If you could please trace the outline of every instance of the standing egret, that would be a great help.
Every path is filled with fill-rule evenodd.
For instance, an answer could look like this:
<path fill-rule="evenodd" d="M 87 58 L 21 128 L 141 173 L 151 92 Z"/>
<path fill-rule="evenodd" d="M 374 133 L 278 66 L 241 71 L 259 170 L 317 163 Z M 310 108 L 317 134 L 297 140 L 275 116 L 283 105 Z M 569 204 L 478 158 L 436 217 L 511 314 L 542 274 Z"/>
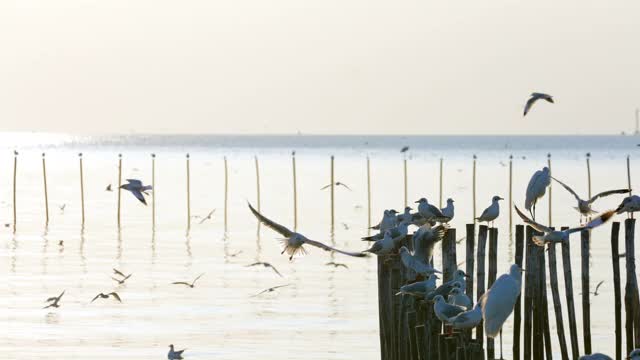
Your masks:
<path fill-rule="evenodd" d="M 522 269 L 516 264 L 511 265 L 509 274 L 502 274 L 479 300 L 482 308 L 484 323 L 484 329 L 487 337 L 494 338 L 498 335 L 504 323 L 513 311 L 516 300 L 520 294 L 521 288 L 521 281 Z"/>
<path fill-rule="evenodd" d="M 548 167 L 545 167 L 541 170 L 536 171 L 529 181 L 526 191 L 525 209 L 528 210 L 534 220 L 535 220 L 535 207 L 538 199 L 545 195 L 546 189 L 550 184 L 551 180 L 550 175 L 550 171 Z"/>

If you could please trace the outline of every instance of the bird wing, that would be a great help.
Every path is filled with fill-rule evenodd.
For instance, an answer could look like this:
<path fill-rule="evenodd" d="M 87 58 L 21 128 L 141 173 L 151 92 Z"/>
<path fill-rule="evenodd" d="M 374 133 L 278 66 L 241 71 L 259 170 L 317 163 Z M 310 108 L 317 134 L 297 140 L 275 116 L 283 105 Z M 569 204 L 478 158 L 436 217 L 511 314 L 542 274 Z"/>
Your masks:
<path fill-rule="evenodd" d="M 451 304 L 444 304 L 447 305 L 442 307 L 442 312 L 446 317 L 451 318 L 456 316 L 466 311 L 466 309 L 460 306 Z"/>
<path fill-rule="evenodd" d="M 273 265 L 269 264 L 265 265 L 272 269 L 275 273 L 281 277 L 283 277 L 283 276 Z"/>
<path fill-rule="evenodd" d="M 142 181 L 141 181 L 137 179 L 126 179 L 127 182 L 132 185 L 137 186 L 143 187 L 142 186 Z"/>
<path fill-rule="evenodd" d="M 58 298 L 56 297 L 50 297 L 46 299 L 45 302 L 49 302 L 54 301 Z"/>
<path fill-rule="evenodd" d="M 533 105 L 538 99 L 539 98 L 535 96 L 535 92 L 527 101 L 525 105 L 523 117 L 524 115 L 525 117 Z"/>
<path fill-rule="evenodd" d="M 553 177 L 550 177 L 557 182 L 562 186 L 569 192 L 579 201 L 581 201 L 581 199 L 576 192 L 567 185 L 559 180 Z M 594 200 L 596 199 L 591 198 Z M 590 202 L 592 201 L 591 199 Z"/>
<path fill-rule="evenodd" d="M 600 287 L 604 282 L 605 281 L 600 281 L 597 285 L 595 291 L 597 293 Z"/>
<path fill-rule="evenodd" d="M 147 205 L 146 200 L 141 192 L 137 190 L 130 190 L 131 193 L 141 202 L 145 205 Z"/>
<path fill-rule="evenodd" d="M 120 271 L 114 268 L 113 269 L 114 273 L 123 277 L 127 276 L 126 275 Z"/>
<path fill-rule="evenodd" d="M 281 285 L 275 286 L 269 289 L 273 290 L 284 287 L 290 286 L 290 284 L 283 284 L 285 285 Z"/>
<path fill-rule="evenodd" d="M 124 279 L 121 280 L 114 277 L 111 277 L 113 280 L 121 284 L 124 282 Z"/>
<path fill-rule="evenodd" d="M 199 275 L 193 280 L 192 284 L 196 284 L 194 283 L 201 278 L 204 274 L 205 273 L 203 273 Z"/>
<path fill-rule="evenodd" d="M 262 294 L 270 291 L 270 289 L 266 289 L 256 294 L 249 296 L 252 297 L 256 297 Z"/>
<path fill-rule="evenodd" d="M 616 210 L 610 210 L 601 214 L 587 223 L 584 227 L 588 229 L 592 229 L 601 225 L 605 223 L 609 220 L 616 214 Z"/>
<path fill-rule="evenodd" d="M 344 267 L 346 269 L 350 268 L 345 264 L 340 263 L 335 266 L 340 267 Z"/>
<path fill-rule="evenodd" d="M 487 292 L 484 294 L 480 300 L 483 314 L 483 318 L 485 322 L 485 331 L 487 335 L 492 338 L 498 335 L 499 331 L 506 320 L 512 312 L 517 298 L 520 293 L 520 289 L 517 282 L 508 275 L 505 274 L 500 276 Z"/>
<path fill-rule="evenodd" d="M 620 189 L 616 190 L 611 190 L 602 192 L 595 195 L 588 200 L 589 203 L 593 203 L 597 198 L 604 197 L 615 194 L 623 194 L 628 193 L 632 190 L 630 189 Z"/>
<path fill-rule="evenodd" d="M 101 293 L 97 295 L 91 300 L 91 304 L 93 302 L 97 299 L 102 295 L 104 294 L 102 293 Z"/>
<path fill-rule="evenodd" d="M 319 189 L 322 190 L 329 188 L 331 185 L 331 184 L 327 184 L 329 185 L 326 185 Z"/>
<path fill-rule="evenodd" d="M 250 203 L 247 203 L 251 211 L 258 220 L 266 226 L 277 232 L 288 239 L 294 233 L 284 226 L 277 223 L 265 217 L 252 207 Z"/>
<path fill-rule="evenodd" d="M 552 231 L 549 227 L 540 224 L 528 218 L 525 214 L 520 211 L 516 205 L 514 205 L 516 212 L 521 218 L 524 222 L 528 224 L 537 231 L 548 233 Z"/>
<path fill-rule="evenodd" d="M 176 284 L 188 286 L 191 286 L 191 284 L 183 281 L 179 282 L 173 282 L 170 284 Z"/>
<path fill-rule="evenodd" d="M 344 187 L 350 191 L 352 191 L 352 189 L 348 186 L 345 184 L 341 182 L 340 182 L 336 184 L 339 185 L 340 185 Z"/>
<path fill-rule="evenodd" d="M 264 263 L 260 262 L 254 262 L 256 263 L 249 264 L 244 267 L 251 267 L 259 265 L 264 265 Z"/>
<path fill-rule="evenodd" d="M 131 274 L 128 275 L 122 279 L 123 283 L 125 281 L 133 275 Z"/>
<path fill-rule="evenodd" d="M 475 218 L 478 219 L 484 219 L 486 215 L 487 216 L 489 215 L 488 213 L 491 208 L 491 206 L 487 208 L 486 208 L 479 217 Z"/>
<path fill-rule="evenodd" d="M 340 253 L 345 255 L 357 257 L 366 257 L 367 255 L 366 253 L 360 252 L 350 252 L 337 249 L 317 241 L 307 239 L 305 242 L 306 243 L 310 245 L 315 246 L 322 249 L 326 251 L 332 251 Z"/>
<path fill-rule="evenodd" d="M 122 302 L 120 297 L 116 292 L 112 292 L 107 295 L 109 296 L 113 296 L 114 298 L 120 302 Z"/>

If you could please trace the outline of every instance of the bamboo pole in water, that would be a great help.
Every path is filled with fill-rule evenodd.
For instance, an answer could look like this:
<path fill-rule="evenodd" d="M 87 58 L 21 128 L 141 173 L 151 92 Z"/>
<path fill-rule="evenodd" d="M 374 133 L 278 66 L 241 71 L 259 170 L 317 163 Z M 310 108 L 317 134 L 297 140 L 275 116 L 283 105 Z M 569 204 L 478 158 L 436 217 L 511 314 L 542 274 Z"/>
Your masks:
<path fill-rule="evenodd" d="M 550 183 L 548 187 L 548 197 L 549 201 L 548 210 L 548 226 L 551 227 L 552 225 L 552 184 Z M 548 160 L 548 164 L 549 172 L 552 176 L 551 168 L 551 155 L 549 152 L 547 156 Z"/>
<path fill-rule="evenodd" d="M 440 158 L 439 167 L 439 207 L 442 208 L 443 206 L 443 158 Z"/>
<path fill-rule="evenodd" d="M 13 228 L 14 234 L 16 230 L 17 218 L 17 212 L 16 208 L 17 208 L 16 200 L 17 196 L 16 197 L 17 179 L 17 160 L 18 152 L 14 150 L 14 161 L 13 182 Z"/>
<path fill-rule="evenodd" d="M 225 231 L 226 233 L 228 222 L 228 164 L 226 156 L 224 158 L 224 223 Z"/>
<path fill-rule="evenodd" d="M 488 269 L 487 288 L 489 289 L 493 284 L 496 280 L 497 272 L 497 257 L 498 235 L 498 229 L 493 227 L 489 229 L 489 236 L 488 259 Z M 487 354 L 487 359 L 495 359 L 495 349 L 494 340 L 490 338 L 487 338 L 487 346 L 486 350 Z M 502 355 L 502 348 L 501 353 Z"/>
<path fill-rule="evenodd" d="M 330 184 L 331 216 L 331 229 L 335 228 L 334 227 L 335 221 L 335 183 L 334 162 L 334 157 L 332 154 L 330 164 L 330 179 L 331 183 Z"/>
<path fill-rule="evenodd" d="M 371 190 L 370 169 L 370 160 L 368 156 L 367 159 L 367 210 L 368 228 L 372 227 L 371 222 Z"/>
<path fill-rule="evenodd" d="M 81 212 L 82 226 L 84 229 L 85 221 L 85 212 L 84 195 L 84 191 L 83 170 L 83 162 L 82 153 L 79 153 L 79 162 L 80 178 L 80 182 L 81 204 Z"/>
<path fill-rule="evenodd" d="M 190 156 L 188 152 L 186 155 L 186 179 L 187 211 L 187 229 L 190 229 L 191 221 L 191 216 L 190 197 L 191 199 L 190 192 Z"/>
<path fill-rule="evenodd" d="M 562 252 L 564 275 L 566 301 L 568 314 L 570 333 L 570 338 L 572 350 L 572 359 L 575 360 L 579 359 L 580 354 L 577 331 L 574 300 L 573 293 L 572 274 L 570 256 L 570 242 L 564 241 L 562 244 Z"/>
<path fill-rule="evenodd" d="M 615 221 L 612 225 L 611 240 L 612 261 L 613 271 L 614 302 L 615 328 L 615 332 L 616 338 L 615 342 L 616 354 L 616 360 L 622 360 L 622 331 L 621 308 L 621 295 L 620 272 L 619 238 L 620 223 Z"/>
<path fill-rule="evenodd" d="M 637 316 L 638 306 L 638 285 L 636 276 L 635 257 L 635 246 L 634 242 L 635 232 L 635 219 L 625 219 L 625 233 L 626 273 L 625 296 L 626 329 L 627 351 L 629 354 L 634 347 L 634 340 L 636 343 L 636 348 L 640 342 L 640 329 L 637 328 L 640 321 L 640 316 Z"/>
<path fill-rule="evenodd" d="M 535 344 L 532 345 L 532 332 L 535 325 L 531 322 L 535 322 L 533 319 L 533 307 L 534 303 L 533 298 L 533 294 L 534 288 L 533 284 L 535 275 L 535 266 L 533 261 L 532 238 L 533 229 L 528 225 L 526 229 L 525 245 L 526 253 L 525 251 L 526 269 L 525 273 L 524 300 L 524 327 L 523 331 L 524 335 L 524 341 L 523 360 L 531 360 L 532 356 L 532 352 L 535 353 Z"/>
<path fill-rule="evenodd" d="M 591 154 L 587 152 L 586 157 L 587 170 L 588 190 L 588 196 L 590 199 L 592 195 L 591 186 L 591 175 L 590 160 Z"/>
<path fill-rule="evenodd" d="M 117 212 L 117 223 L 119 229 L 121 226 L 121 199 L 122 171 L 122 154 L 118 154 L 118 186 L 117 193 L 118 191 Z"/>
<path fill-rule="evenodd" d="M 550 282 L 555 315 L 558 340 L 560 345 L 562 360 L 568 360 L 568 350 L 565 335 L 562 313 L 562 308 L 559 291 L 557 270 L 557 266 L 556 243 L 548 243 L 549 269 Z"/>
<path fill-rule="evenodd" d="M 592 354 L 592 348 L 590 322 L 590 283 L 589 285 L 590 277 L 589 259 L 590 237 L 590 232 L 584 229 L 581 233 L 581 250 L 582 294 L 582 315 L 583 333 L 585 354 Z"/>
<path fill-rule="evenodd" d="M 513 360 L 520 360 L 520 345 L 521 323 L 521 305 L 522 291 L 517 297 L 514 309 L 514 319 L 513 342 Z M 516 225 L 515 230 L 515 263 L 521 268 L 523 268 L 524 246 L 524 225 Z"/>
<path fill-rule="evenodd" d="M 509 210 L 509 233 L 511 237 L 511 235 L 513 231 L 513 209 L 511 205 L 512 204 L 514 203 L 513 200 L 513 155 L 510 155 L 509 158 L 509 207 L 508 205 Z"/>
<path fill-rule="evenodd" d="M 632 189 L 631 185 L 631 181 L 630 162 L 630 156 L 628 155 L 626 160 L 627 170 L 628 189 Z M 631 213 L 628 213 L 628 217 L 633 218 L 634 218 L 633 212 L 629 212 Z M 632 195 L 631 191 L 628 195 Z"/>
<path fill-rule="evenodd" d="M 475 258 L 475 224 L 467 224 L 466 227 L 466 274 L 472 276 L 474 272 Z M 472 298 L 473 291 L 474 287 L 473 281 L 466 281 L 466 294 L 471 294 L 470 298 Z"/>
<path fill-rule="evenodd" d="M 480 225 L 478 233 L 477 260 L 477 271 L 476 275 L 477 283 L 477 300 L 479 300 L 485 292 L 485 254 L 487 241 L 488 227 L 485 225 Z M 481 323 L 476 329 L 476 338 L 482 344 L 484 340 L 483 329 L 483 324 Z"/>
<path fill-rule="evenodd" d="M 473 222 L 476 223 L 476 171 L 476 164 L 477 158 L 475 154 L 473 156 L 472 183 L 472 195 L 473 199 L 472 203 L 473 209 Z"/>
<path fill-rule="evenodd" d="M 297 179 L 296 162 L 295 151 L 293 151 L 292 154 L 292 161 L 293 183 L 293 198 L 294 220 L 294 232 L 297 228 L 297 224 L 298 222 L 297 213 L 298 213 L 297 208 Z"/>
<path fill-rule="evenodd" d="M 155 197 L 156 193 L 155 174 L 155 157 L 156 157 L 154 153 L 151 154 L 152 162 L 152 229 L 155 230 L 155 225 L 156 213 L 155 208 L 156 206 L 155 201 L 156 203 Z"/>
<path fill-rule="evenodd" d="M 44 189 L 45 205 L 46 225 L 48 225 L 49 221 L 49 209 L 48 196 L 47 181 L 46 168 L 45 153 L 42 153 L 42 159 L 43 179 Z"/>
<path fill-rule="evenodd" d="M 256 184 L 257 208 L 260 213 L 261 211 L 261 205 L 260 184 L 260 179 L 259 162 L 257 156 L 254 156 L 255 169 L 256 173 Z M 260 230 L 260 221 L 258 221 L 257 228 L 258 234 Z"/>
<path fill-rule="evenodd" d="M 403 160 L 403 164 L 404 184 L 404 207 L 408 207 L 408 182 L 407 165 L 407 161 L 406 156 Z"/>

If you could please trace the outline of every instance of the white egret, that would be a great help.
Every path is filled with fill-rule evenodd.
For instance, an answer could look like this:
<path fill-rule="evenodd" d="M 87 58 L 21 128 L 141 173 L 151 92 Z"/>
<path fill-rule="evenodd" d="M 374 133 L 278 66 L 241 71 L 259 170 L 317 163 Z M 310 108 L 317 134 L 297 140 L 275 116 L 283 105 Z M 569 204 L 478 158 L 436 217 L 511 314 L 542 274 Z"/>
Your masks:
<path fill-rule="evenodd" d="M 545 167 L 541 170 L 536 171 L 529 181 L 526 191 L 525 209 L 528 210 L 534 220 L 535 220 L 535 207 L 538 199 L 545 195 L 546 189 L 550 184 L 551 179 L 550 176 L 550 171 L 548 167 Z"/>
<path fill-rule="evenodd" d="M 504 323 L 513 311 L 516 300 L 520 293 L 521 289 L 521 281 L 522 269 L 516 264 L 512 264 L 509 274 L 502 274 L 479 300 L 483 315 L 484 323 L 484 329 L 487 337 L 494 338 L 498 335 Z"/>

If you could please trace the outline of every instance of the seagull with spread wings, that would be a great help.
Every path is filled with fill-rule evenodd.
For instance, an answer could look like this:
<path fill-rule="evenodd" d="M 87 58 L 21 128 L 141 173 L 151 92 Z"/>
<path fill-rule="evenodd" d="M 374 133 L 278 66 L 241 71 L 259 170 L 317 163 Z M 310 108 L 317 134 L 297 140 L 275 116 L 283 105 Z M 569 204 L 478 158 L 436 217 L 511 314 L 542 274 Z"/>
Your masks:
<path fill-rule="evenodd" d="M 110 296 L 117 300 L 118 302 L 122 302 L 122 301 L 119 295 L 115 292 L 112 292 L 107 294 L 101 293 L 100 293 L 94 297 L 91 301 L 91 303 L 95 301 L 96 299 L 100 298 L 104 299 L 108 299 Z"/>
<path fill-rule="evenodd" d="M 184 285 L 190 288 L 194 288 L 196 281 L 201 278 L 204 274 L 203 272 L 202 274 L 198 275 L 191 283 L 183 281 L 177 282 L 172 282 L 172 284 L 183 285 Z"/>
<path fill-rule="evenodd" d="M 127 280 L 132 276 L 132 274 L 128 274 L 130 275 L 125 276 L 121 279 L 116 279 L 118 278 L 112 277 L 112 279 L 117 282 L 118 282 L 119 285 L 123 285 L 126 281 Z"/>
<path fill-rule="evenodd" d="M 342 186 L 347 189 L 347 190 L 352 191 L 352 189 L 344 183 L 339 181 L 334 183 L 336 187 L 338 186 Z M 324 190 L 330 187 L 332 185 L 330 184 L 324 186 L 319 190 Z"/>
<path fill-rule="evenodd" d="M 199 220 L 199 224 L 203 224 L 206 221 L 212 219 L 213 214 L 215 213 L 216 209 L 214 209 L 210 211 L 206 216 L 202 217 L 200 221 Z"/>
<path fill-rule="evenodd" d="M 343 263 L 329 262 L 324 265 L 326 266 L 333 266 L 335 268 L 342 267 L 346 269 L 348 269 L 348 266 L 345 264 Z"/>
<path fill-rule="evenodd" d="M 249 297 L 256 297 L 261 295 L 265 293 L 272 292 L 279 288 L 290 286 L 292 284 L 284 284 L 286 285 L 281 285 L 272 287 L 264 290 L 258 293 L 251 296 Z"/>
<path fill-rule="evenodd" d="M 526 103 L 524 110 L 524 115 L 525 117 L 530 110 L 534 103 L 541 99 L 551 103 L 554 103 L 552 96 L 547 94 L 534 92 L 535 93 L 532 93 L 530 97 Z"/>
<path fill-rule="evenodd" d="M 152 185 L 143 185 L 142 180 L 132 179 L 126 179 L 127 183 L 120 186 L 121 189 L 127 190 L 131 192 L 139 201 L 145 205 L 147 205 L 144 195 L 148 195 L 147 191 L 152 189 Z"/>
<path fill-rule="evenodd" d="M 597 194 L 586 200 L 581 199 L 579 195 L 570 187 L 556 178 L 552 177 L 551 178 L 562 186 L 577 199 L 578 205 L 575 209 L 581 214 L 581 218 L 583 217 L 587 217 L 598 212 L 591 208 L 592 203 L 599 198 L 608 196 L 616 194 L 622 194 L 629 193 L 632 189 L 621 189 L 605 191 Z"/>
<path fill-rule="evenodd" d="M 283 277 L 283 275 L 271 264 L 267 262 L 254 262 L 254 263 L 244 266 L 246 267 L 250 267 L 257 266 L 261 265 L 266 268 L 271 268 L 275 273 L 281 277 Z"/>
<path fill-rule="evenodd" d="M 52 307 L 57 308 L 59 307 L 59 302 L 62 297 L 65 293 L 66 290 L 62 290 L 64 291 L 59 295 L 56 297 L 50 297 L 44 301 L 49 304 L 43 308 L 44 309 Z"/>
<path fill-rule="evenodd" d="M 615 215 L 615 210 L 611 210 L 604 213 L 595 218 L 585 225 L 579 227 L 571 228 L 564 230 L 555 230 L 549 227 L 540 224 L 528 218 L 518 207 L 514 205 L 516 212 L 522 219 L 526 223 L 537 231 L 544 233 L 543 235 L 534 235 L 532 239 L 535 244 L 539 246 L 543 246 L 547 243 L 552 243 L 568 241 L 571 234 L 577 232 L 584 230 L 592 229 L 605 223 Z"/>
<path fill-rule="evenodd" d="M 284 237 L 282 241 L 284 248 L 281 254 L 287 253 L 289 256 L 289 260 L 293 259 L 294 255 L 300 253 L 304 254 L 305 250 L 302 246 L 306 244 L 317 247 L 326 251 L 331 251 L 340 253 L 345 255 L 357 257 L 364 257 L 368 255 L 362 252 L 350 252 L 337 249 L 314 240 L 309 239 L 300 233 L 294 232 L 283 226 L 267 218 L 261 214 L 248 203 L 249 208 L 254 215 L 261 223 L 275 231 Z"/>

